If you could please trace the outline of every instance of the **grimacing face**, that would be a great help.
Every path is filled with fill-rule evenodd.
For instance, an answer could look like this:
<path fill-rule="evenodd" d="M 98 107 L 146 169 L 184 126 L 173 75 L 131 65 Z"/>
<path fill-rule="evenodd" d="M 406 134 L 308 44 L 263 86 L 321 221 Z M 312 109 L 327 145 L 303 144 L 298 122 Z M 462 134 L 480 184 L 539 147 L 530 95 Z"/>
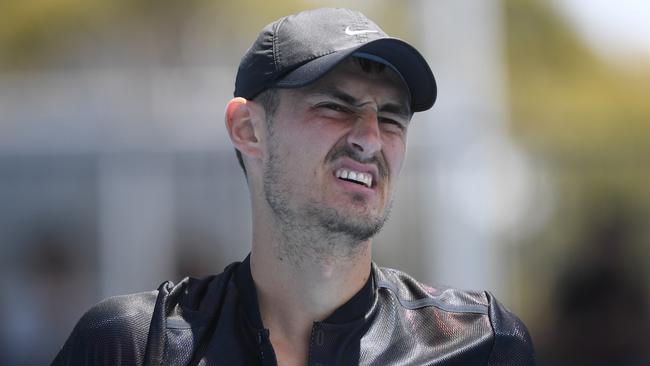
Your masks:
<path fill-rule="evenodd" d="M 280 222 L 303 233 L 313 231 L 315 235 L 333 235 L 338 239 L 344 237 L 353 242 L 365 241 L 377 233 L 387 218 L 392 200 L 392 195 L 405 155 L 407 131 L 411 116 L 408 91 L 402 79 L 388 67 L 379 72 L 362 70 L 358 63 L 351 59 L 342 63 L 322 78 L 307 87 L 296 89 L 278 89 L 279 105 L 268 123 L 267 154 L 264 163 L 264 192 L 268 203 Z"/>

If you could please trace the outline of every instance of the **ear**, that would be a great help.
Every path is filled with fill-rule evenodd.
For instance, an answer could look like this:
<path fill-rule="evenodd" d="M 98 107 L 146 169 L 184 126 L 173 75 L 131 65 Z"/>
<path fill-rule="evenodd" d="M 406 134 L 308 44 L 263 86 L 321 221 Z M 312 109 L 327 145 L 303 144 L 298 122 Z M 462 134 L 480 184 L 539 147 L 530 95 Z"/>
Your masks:
<path fill-rule="evenodd" d="M 255 111 L 246 99 L 240 97 L 236 97 L 229 101 L 226 108 L 225 115 L 225 123 L 231 140 L 233 144 L 241 153 L 251 157 L 260 157 L 262 152 L 260 141 L 255 121 L 256 115 Z"/>

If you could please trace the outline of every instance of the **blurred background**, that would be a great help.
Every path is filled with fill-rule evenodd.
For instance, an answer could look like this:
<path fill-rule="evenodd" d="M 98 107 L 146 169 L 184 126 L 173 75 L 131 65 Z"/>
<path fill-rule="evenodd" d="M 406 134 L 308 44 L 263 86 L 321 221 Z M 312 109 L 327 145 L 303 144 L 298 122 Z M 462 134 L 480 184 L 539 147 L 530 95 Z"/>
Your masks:
<path fill-rule="evenodd" d="M 434 109 L 416 116 L 409 135 L 409 151 L 391 220 L 374 244 L 377 263 L 406 270 L 424 282 L 491 291 L 527 323 L 536 344 L 540 365 L 650 365 L 647 343 L 649 335 L 650 189 L 650 3 L 643 0 L 512 0 L 364 1 L 74 0 L 3 0 L 0 4 L 0 323 L 0 365 L 41 365 L 50 363 L 83 312 L 106 296 L 155 289 L 164 280 L 218 273 L 227 263 L 243 259 L 250 249 L 250 212 L 247 188 L 223 126 L 223 108 L 232 94 L 238 60 L 265 24 L 283 15 L 318 6 L 348 6 L 362 11 L 392 35 L 408 40 L 425 54 L 439 83 L 439 97 Z"/>

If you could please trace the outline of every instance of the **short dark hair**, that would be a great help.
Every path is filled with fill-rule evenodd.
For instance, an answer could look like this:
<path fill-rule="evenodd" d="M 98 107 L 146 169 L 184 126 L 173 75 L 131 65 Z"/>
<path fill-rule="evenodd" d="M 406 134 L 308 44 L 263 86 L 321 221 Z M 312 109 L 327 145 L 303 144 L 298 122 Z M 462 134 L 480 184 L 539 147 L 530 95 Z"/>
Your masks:
<path fill-rule="evenodd" d="M 365 73 L 381 73 L 385 69 L 386 65 L 382 63 L 372 60 L 366 58 L 358 57 L 352 57 Z"/>

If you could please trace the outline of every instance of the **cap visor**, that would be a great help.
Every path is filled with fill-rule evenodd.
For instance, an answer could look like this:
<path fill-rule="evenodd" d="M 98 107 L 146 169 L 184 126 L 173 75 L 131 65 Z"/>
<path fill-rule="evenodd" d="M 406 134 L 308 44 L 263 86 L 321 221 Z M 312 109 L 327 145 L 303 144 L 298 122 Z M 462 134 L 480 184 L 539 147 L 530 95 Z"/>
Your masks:
<path fill-rule="evenodd" d="M 341 62 L 356 52 L 362 52 L 380 57 L 388 62 L 399 72 L 406 83 L 411 94 L 411 105 L 414 112 L 424 111 L 432 107 L 436 99 L 437 89 L 435 79 L 426 61 L 418 51 L 407 43 L 401 40 L 393 38 L 382 38 L 351 48 L 332 53 L 312 60 L 292 70 L 273 85 L 279 88 L 296 88 L 308 85 L 323 76 Z"/>

